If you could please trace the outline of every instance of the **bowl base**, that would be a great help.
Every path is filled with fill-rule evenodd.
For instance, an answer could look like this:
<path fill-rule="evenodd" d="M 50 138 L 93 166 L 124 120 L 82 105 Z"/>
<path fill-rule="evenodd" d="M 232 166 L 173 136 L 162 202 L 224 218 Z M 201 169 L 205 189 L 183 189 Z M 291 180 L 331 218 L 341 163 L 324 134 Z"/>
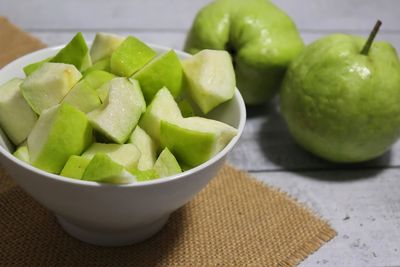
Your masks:
<path fill-rule="evenodd" d="M 153 222 L 141 227 L 137 227 L 130 229 L 122 231 L 116 232 L 99 232 L 82 228 L 68 221 L 61 216 L 56 215 L 58 221 L 61 226 L 68 234 L 77 239 L 87 243 L 99 246 L 114 247 L 131 245 L 145 240 L 149 238 L 158 232 L 166 223 L 169 217 L 169 215 L 163 217 Z"/>

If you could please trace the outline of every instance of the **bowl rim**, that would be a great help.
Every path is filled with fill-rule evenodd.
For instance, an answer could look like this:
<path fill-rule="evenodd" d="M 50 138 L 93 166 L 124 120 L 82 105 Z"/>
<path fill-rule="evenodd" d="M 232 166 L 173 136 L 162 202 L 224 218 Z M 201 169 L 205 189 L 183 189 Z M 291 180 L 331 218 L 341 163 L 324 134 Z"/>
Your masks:
<path fill-rule="evenodd" d="M 246 118 L 246 109 L 244 101 L 237 87 L 233 98 L 238 102 L 240 115 L 239 122 L 237 129 L 237 135 L 226 145 L 224 149 L 205 162 L 195 167 L 181 173 L 148 181 L 135 182 L 124 184 L 112 184 L 69 178 L 56 174 L 50 173 L 35 167 L 15 157 L 12 153 L 8 151 L 2 146 L 0 146 L 0 153 L 13 162 L 23 168 L 55 181 L 90 187 L 113 187 L 120 188 L 143 187 L 170 182 L 185 178 L 186 176 L 190 176 L 212 165 L 228 154 L 229 151 L 236 145 L 242 134 L 245 126 Z M 2 68 L 0 70 L 1 73 L 12 65 L 17 64 L 21 61 L 26 60 L 26 58 L 34 57 L 38 54 L 59 50 L 65 46 L 65 44 L 63 45 L 53 46 L 44 48 L 27 54 L 12 61 Z M 157 51 L 167 51 L 172 49 L 176 52 L 178 56 L 188 57 L 193 56 L 180 50 L 161 45 L 154 44 L 145 42 L 148 45 Z M 91 41 L 86 43 L 90 45 Z"/>

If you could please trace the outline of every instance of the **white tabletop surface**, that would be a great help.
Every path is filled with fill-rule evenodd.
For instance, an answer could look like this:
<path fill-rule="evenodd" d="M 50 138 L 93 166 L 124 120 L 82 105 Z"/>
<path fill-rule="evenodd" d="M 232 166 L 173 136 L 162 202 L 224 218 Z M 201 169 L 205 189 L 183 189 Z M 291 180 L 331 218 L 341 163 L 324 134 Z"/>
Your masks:
<path fill-rule="evenodd" d="M 242 138 L 229 158 L 230 163 L 253 174 L 257 179 L 285 191 L 328 221 L 338 233 L 336 237 L 304 261 L 300 266 L 400 266 L 400 142 L 394 145 L 391 151 L 379 158 L 368 163 L 344 167 L 328 163 L 313 156 L 298 147 L 290 136 L 274 104 L 249 109 L 248 121 Z M 8 17 L 11 21 L 39 38 L 49 45 L 63 44 L 70 40 L 76 31 L 82 31 L 87 39 L 92 39 L 97 31 L 107 31 L 126 35 L 132 34 L 146 41 L 181 49 L 188 29 L 198 9 L 207 3 L 207 0 L 113 0 L 0 0 L 0 14 Z M 328 34 L 338 32 L 367 36 L 372 26 L 378 18 L 384 22 L 377 39 L 390 41 L 400 52 L 400 1 L 396 0 L 301 0 L 276 0 L 275 3 L 286 11 L 295 20 L 306 43 Z"/>

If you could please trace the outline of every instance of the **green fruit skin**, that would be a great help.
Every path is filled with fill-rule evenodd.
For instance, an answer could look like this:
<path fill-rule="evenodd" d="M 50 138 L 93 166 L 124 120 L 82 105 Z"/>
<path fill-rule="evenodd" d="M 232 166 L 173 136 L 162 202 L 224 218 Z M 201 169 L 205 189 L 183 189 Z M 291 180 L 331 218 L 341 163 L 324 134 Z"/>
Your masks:
<path fill-rule="evenodd" d="M 135 169 L 137 170 L 131 170 L 130 173 L 132 173 L 136 178 L 136 180 L 140 182 L 145 181 L 149 181 L 160 178 L 160 176 L 157 172 L 157 171 L 153 169 L 143 170 L 139 170 Z"/>
<path fill-rule="evenodd" d="M 80 156 L 72 155 L 68 160 L 62 170 L 60 174 L 62 176 L 71 178 L 76 179 L 82 179 L 82 177 L 87 167 L 90 162 L 90 160 Z"/>
<path fill-rule="evenodd" d="M 52 125 L 51 129 L 46 142 L 37 158 L 31 164 L 36 167 L 49 172 L 58 174 L 60 172 L 71 155 L 79 155 L 92 143 L 92 129 L 85 114 L 69 104 L 61 104 Z"/>
<path fill-rule="evenodd" d="M 23 70 L 26 76 L 28 76 L 39 68 L 45 63 L 50 61 L 52 59 L 50 58 L 46 58 L 46 59 L 27 65 L 23 68 Z"/>
<path fill-rule="evenodd" d="M 192 167 L 198 166 L 208 160 L 213 154 L 213 150 L 217 141 L 215 137 L 212 133 L 200 132 L 182 128 L 175 124 L 162 120 L 160 127 L 160 137 L 162 146 L 167 148 L 175 155 L 177 160 Z"/>
<path fill-rule="evenodd" d="M 133 75 L 132 78 L 138 80 L 140 84 L 142 91 L 147 103 L 151 102 L 151 101 L 159 90 L 164 87 L 167 87 L 171 94 L 176 98 L 181 94 L 182 90 L 183 72 L 181 64 L 179 58 L 172 49 L 153 61 L 149 63 L 143 68 Z"/>
<path fill-rule="evenodd" d="M 109 72 L 111 71 L 110 64 L 110 57 L 106 57 L 106 58 L 100 60 L 96 62 L 91 66 L 87 69 L 84 71 L 83 75 L 85 76 L 91 72 L 97 70 L 99 70 Z"/>
<path fill-rule="evenodd" d="M 174 175 L 182 172 L 182 170 L 174 155 L 170 152 L 170 150 L 166 147 L 160 154 L 157 160 L 154 165 L 154 168 L 159 175 L 161 177 L 165 177 Z"/>
<path fill-rule="evenodd" d="M 128 170 L 136 169 L 138 165 L 139 160 L 141 153 L 139 149 L 135 145 L 131 144 L 121 144 L 123 145 L 112 143 L 94 143 L 82 154 L 82 158 L 91 159 L 97 154 L 101 153 L 109 156 L 111 160 L 121 165 Z"/>
<path fill-rule="evenodd" d="M 88 47 L 84 38 L 81 32 L 78 32 L 71 41 L 52 58 L 49 62 L 60 63 L 71 64 L 75 66 L 78 70 L 83 71 L 87 69 L 87 68 L 91 66 L 91 61 Z"/>
<path fill-rule="evenodd" d="M 281 93 L 281 111 L 294 138 L 302 146 L 311 152 L 325 159 L 336 162 L 360 162 L 374 158 L 385 152 L 398 139 L 400 132 L 400 64 L 396 51 L 390 44 L 383 42 L 374 42 L 367 56 L 361 55 L 360 52 L 365 42 L 362 38 L 347 35 L 335 34 L 318 40 L 307 47 L 299 57 L 292 62 L 284 81 Z"/>
<path fill-rule="evenodd" d="M 114 78 L 116 78 L 116 76 L 106 71 L 100 70 L 94 70 L 90 72 L 85 74 L 84 79 L 85 80 L 86 80 L 93 89 L 96 89 L 105 83 L 113 79 Z"/>
<path fill-rule="evenodd" d="M 86 168 L 82 176 L 83 180 L 103 182 L 108 179 L 118 177 L 124 170 L 123 166 L 113 161 L 112 161 L 110 157 L 103 153 L 97 153 L 89 163 Z"/>
<path fill-rule="evenodd" d="M 84 79 L 82 79 L 74 86 L 64 98 L 62 102 L 67 103 L 75 107 L 84 113 L 88 113 L 96 108 L 101 105 L 100 99 L 95 89 L 91 87 L 89 82 Z"/>
<path fill-rule="evenodd" d="M 280 87 L 283 78 L 288 65 L 304 49 L 304 44 L 292 20 L 282 11 L 269 1 L 263 0 L 217 0 L 204 7 L 197 15 L 185 43 L 185 51 L 194 54 L 203 49 L 227 50 L 232 55 L 235 68 L 237 85 L 246 103 L 251 105 L 263 103 L 274 96 Z"/>
<path fill-rule="evenodd" d="M 196 115 L 192 106 L 188 100 L 186 99 L 184 99 L 179 102 L 178 101 L 178 106 L 181 112 L 183 117 L 192 117 Z"/>
<path fill-rule="evenodd" d="M 102 153 L 100 153 L 95 155 L 86 168 L 85 172 L 83 174 L 82 179 L 90 181 L 101 182 L 115 184 L 120 184 L 129 183 L 137 181 L 136 177 L 127 171 L 125 170 L 123 166 L 113 161 L 110 157 Z"/>
<path fill-rule="evenodd" d="M 152 49 L 144 43 L 138 39 L 132 36 L 128 36 L 118 47 L 111 55 L 110 62 L 111 72 L 116 75 L 126 77 L 130 76 L 140 69 L 149 62 L 155 57 L 157 53 Z"/>
<path fill-rule="evenodd" d="M 84 78 L 79 81 L 69 92 L 63 100 L 63 102 L 68 103 L 76 107 L 83 112 L 87 113 L 93 110 L 99 106 L 102 102 L 98 92 L 99 91 L 95 91 L 102 85 L 116 77 L 116 76 L 108 72 L 100 70 L 93 70 L 85 74 Z"/>

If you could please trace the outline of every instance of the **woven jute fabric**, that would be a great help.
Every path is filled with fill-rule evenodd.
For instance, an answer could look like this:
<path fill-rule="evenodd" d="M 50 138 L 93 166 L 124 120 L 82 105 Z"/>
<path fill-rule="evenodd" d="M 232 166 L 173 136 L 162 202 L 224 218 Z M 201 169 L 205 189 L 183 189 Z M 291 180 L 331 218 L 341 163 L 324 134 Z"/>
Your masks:
<path fill-rule="evenodd" d="M 4 170 L 0 167 L 0 266 L 219 266 L 295 266 L 337 234 L 328 224 L 282 192 L 259 182 L 245 173 L 225 165 L 218 175 L 195 198 L 182 208 L 172 214 L 165 227 L 158 233 L 147 241 L 131 246 L 115 248 L 99 247 L 83 243 L 67 235 L 57 223 L 53 215 L 29 196 L 11 180 Z M 18 56 L 44 46 L 41 42 L 24 33 L 0 17 L 1 55 L 1 64 Z M 13 40 L 9 45 L 14 46 L 22 46 L 25 48 L 14 48 L 12 58 L 5 55 L 9 50 L 2 40 Z M 23 44 L 14 40 L 23 40 Z"/>

